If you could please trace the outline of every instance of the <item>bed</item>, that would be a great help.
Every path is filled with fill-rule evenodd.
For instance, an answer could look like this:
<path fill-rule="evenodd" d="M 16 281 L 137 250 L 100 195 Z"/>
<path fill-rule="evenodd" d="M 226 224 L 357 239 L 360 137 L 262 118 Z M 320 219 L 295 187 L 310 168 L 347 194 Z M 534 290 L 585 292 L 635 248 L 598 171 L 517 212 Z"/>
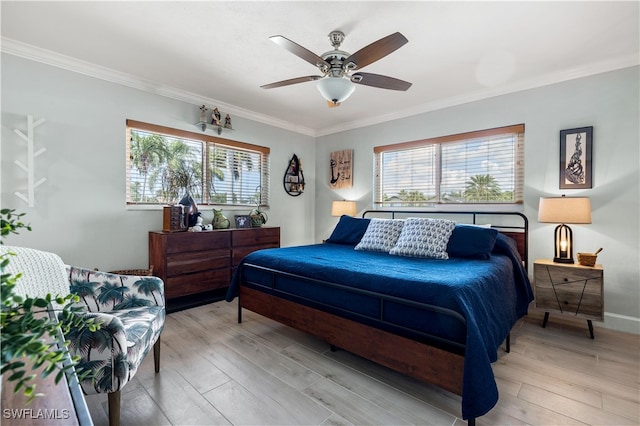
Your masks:
<path fill-rule="evenodd" d="M 428 217 L 423 213 L 412 211 L 375 211 L 365 211 L 362 218 L 341 217 L 330 238 L 321 244 L 260 250 L 245 256 L 234 273 L 226 299 L 231 301 L 238 296 L 238 321 L 242 322 L 242 309 L 247 309 L 323 339 L 333 347 L 344 349 L 462 396 L 462 416 L 470 424 L 493 408 L 499 397 L 491 365 L 497 358 L 497 351 L 504 342 L 509 350 L 509 332 L 517 320 L 526 314 L 533 295 L 527 274 L 528 219 L 520 213 L 486 212 L 428 212 Z"/>

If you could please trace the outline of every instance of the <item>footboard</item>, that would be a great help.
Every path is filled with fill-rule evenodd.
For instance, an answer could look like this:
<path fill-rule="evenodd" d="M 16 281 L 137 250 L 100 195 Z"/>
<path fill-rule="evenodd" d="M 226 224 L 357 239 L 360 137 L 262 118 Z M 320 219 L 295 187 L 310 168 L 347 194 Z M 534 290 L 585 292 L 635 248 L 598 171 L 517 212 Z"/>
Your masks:
<path fill-rule="evenodd" d="M 440 349 L 366 325 L 246 287 L 242 286 L 240 290 L 239 307 L 239 323 L 241 319 L 241 309 L 244 308 L 299 330 L 316 336 L 333 345 L 371 360 L 399 372 L 435 385 L 462 396 L 462 389 L 464 365 L 464 356 Z"/>

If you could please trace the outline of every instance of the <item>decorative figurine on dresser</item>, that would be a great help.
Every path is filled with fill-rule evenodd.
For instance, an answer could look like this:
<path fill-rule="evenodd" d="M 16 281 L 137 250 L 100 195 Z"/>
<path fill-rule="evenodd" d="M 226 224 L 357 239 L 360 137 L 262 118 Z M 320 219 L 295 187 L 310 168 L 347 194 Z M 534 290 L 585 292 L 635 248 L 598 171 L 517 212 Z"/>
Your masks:
<path fill-rule="evenodd" d="M 218 210 L 214 208 L 213 207 L 214 216 L 212 222 L 212 224 L 214 229 L 228 229 L 230 226 L 230 222 L 228 218 L 222 214 L 222 209 Z"/>

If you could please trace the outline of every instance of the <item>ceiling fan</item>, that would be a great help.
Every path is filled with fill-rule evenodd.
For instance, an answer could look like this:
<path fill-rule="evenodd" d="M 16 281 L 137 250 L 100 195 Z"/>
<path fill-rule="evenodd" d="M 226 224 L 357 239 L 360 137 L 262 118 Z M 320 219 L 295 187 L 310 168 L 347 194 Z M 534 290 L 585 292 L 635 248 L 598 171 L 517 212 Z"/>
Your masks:
<path fill-rule="evenodd" d="M 348 53 L 339 49 L 345 37 L 344 33 L 336 30 L 329 34 L 330 42 L 334 49 L 319 56 L 296 43 L 280 35 L 269 37 L 272 41 L 299 57 L 317 67 L 323 75 L 313 75 L 284 80 L 260 86 L 265 89 L 275 88 L 310 81 L 318 81 L 318 89 L 330 107 L 338 106 L 352 94 L 355 89 L 354 83 L 379 88 L 402 91 L 408 90 L 412 83 L 391 77 L 377 74 L 356 71 L 390 54 L 409 41 L 399 32 L 394 33 L 368 45 L 353 54 Z"/>

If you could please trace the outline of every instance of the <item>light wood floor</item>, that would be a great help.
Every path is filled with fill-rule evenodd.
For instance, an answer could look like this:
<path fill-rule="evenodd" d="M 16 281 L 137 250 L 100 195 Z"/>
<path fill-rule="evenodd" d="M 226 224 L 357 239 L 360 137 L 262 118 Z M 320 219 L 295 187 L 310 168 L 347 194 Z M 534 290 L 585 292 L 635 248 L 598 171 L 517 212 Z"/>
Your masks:
<path fill-rule="evenodd" d="M 242 325 L 236 322 L 237 303 L 220 302 L 168 315 L 162 338 L 161 372 L 155 376 L 152 356 L 147 357 L 134 379 L 123 388 L 121 421 L 123 425 L 338 425 L 355 424 L 399 425 L 403 424 L 462 425 L 459 397 L 399 374 L 343 351 L 331 352 L 324 342 L 244 310 Z M 546 329 L 541 328 L 541 317 L 534 311 L 512 329 L 512 353 L 501 352 L 494 368 L 501 398 L 492 412 L 476 420 L 479 425 L 513 424 L 550 425 L 579 424 L 606 425 L 640 425 L 640 336 L 616 332 L 596 327 L 595 341 L 589 338 L 586 321 L 567 323 L 552 315 Z M 108 425 L 106 395 L 91 395 L 86 398 L 96 425 Z"/>

